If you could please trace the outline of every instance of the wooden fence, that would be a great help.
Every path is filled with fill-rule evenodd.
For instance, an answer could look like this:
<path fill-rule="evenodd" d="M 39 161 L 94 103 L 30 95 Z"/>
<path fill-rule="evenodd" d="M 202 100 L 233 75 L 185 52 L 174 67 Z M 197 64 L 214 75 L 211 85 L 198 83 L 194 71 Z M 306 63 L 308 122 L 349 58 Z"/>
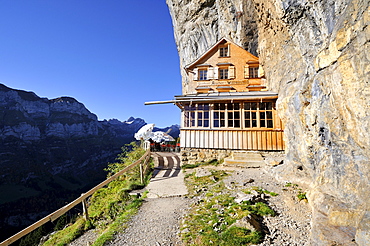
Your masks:
<path fill-rule="evenodd" d="M 134 167 L 140 164 L 140 175 L 141 183 L 143 183 L 145 173 L 148 167 L 148 163 L 150 156 L 150 150 L 147 150 L 145 154 L 138 160 L 120 171 L 93 188 L 88 191 L 88 192 L 81 194 L 81 196 L 75 200 L 56 211 L 50 214 L 38 221 L 16 234 L 11 237 L 0 243 L 0 246 L 5 246 L 9 245 L 24 236 L 50 221 L 52 222 L 61 216 L 80 203 L 82 203 L 83 207 L 84 215 L 85 219 L 88 219 L 87 208 L 86 203 L 86 199 L 93 194 L 99 189 L 102 188 L 120 176 Z"/>

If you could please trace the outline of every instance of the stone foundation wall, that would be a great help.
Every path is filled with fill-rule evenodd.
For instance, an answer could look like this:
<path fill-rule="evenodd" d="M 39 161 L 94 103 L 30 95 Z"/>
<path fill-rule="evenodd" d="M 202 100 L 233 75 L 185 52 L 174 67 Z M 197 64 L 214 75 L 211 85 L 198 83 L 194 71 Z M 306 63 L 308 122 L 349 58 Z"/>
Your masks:
<path fill-rule="evenodd" d="M 200 162 L 205 162 L 214 159 L 220 160 L 226 158 L 226 157 L 231 155 L 232 151 L 233 150 L 219 149 L 206 149 L 186 148 L 181 148 L 180 152 L 181 158 L 181 163 L 182 165 L 187 164 L 194 164 Z"/>

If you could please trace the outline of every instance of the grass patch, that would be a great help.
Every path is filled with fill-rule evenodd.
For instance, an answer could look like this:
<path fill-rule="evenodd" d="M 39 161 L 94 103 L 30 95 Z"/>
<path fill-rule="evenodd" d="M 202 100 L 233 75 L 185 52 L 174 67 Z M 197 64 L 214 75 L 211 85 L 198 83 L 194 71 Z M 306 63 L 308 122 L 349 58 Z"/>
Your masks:
<path fill-rule="evenodd" d="M 77 221 L 70 226 L 53 234 L 43 245 L 46 246 L 57 245 L 59 246 L 66 245 L 76 239 L 86 231 L 92 228 L 96 228 L 99 234 L 100 234 L 93 245 L 98 246 L 103 245 L 108 241 L 112 240 L 115 233 L 123 229 L 126 223 L 133 214 L 135 214 L 142 203 L 143 199 L 135 196 L 130 196 L 129 193 L 131 190 L 144 187 L 149 182 L 151 175 L 150 169 L 146 174 L 144 184 L 140 184 L 140 176 L 139 167 L 135 167 L 117 179 L 111 182 L 105 187 L 98 190 L 92 195 L 88 202 L 88 208 L 89 220 L 87 221 L 80 217 Z M 130 146 L 126 146 L 118 157 L 116 163 L 109 164 L 107 169 L 108 173 L 108 177 L 119 171 L 125 167 L 131 164 L 142 156 L 146 151 L 133 144 L 132 143 Z M 153 162 L 149 163 L 153 168 Z"/>
<path fill-rule="evenodd" d="M 184 245 L 245 245 L 256 244 L 262 242 L 264 236 L 262 232 L 252 231 L 246 228 L 242 228 L 234 225 L 234 223 L 251 214 L 259 216 L 274 216 L 276 212 L 266 204 L 261 202 L 252 202 L 248 201 L 240 203 L 235 202 L 232 191 L 226 188 L 222 179 L 228 175 L 225 171 L 214 170 L 210 170 L 211 176 L 196 177 L 196 171 L 186 176 L 185 181 L 188 187 L 189 195 L 197 198 L 195 203 L 191 205 L 191 209 L 181 226 L 181 234 Z M 255 187 L 262 193 L 271 192 Z"/>

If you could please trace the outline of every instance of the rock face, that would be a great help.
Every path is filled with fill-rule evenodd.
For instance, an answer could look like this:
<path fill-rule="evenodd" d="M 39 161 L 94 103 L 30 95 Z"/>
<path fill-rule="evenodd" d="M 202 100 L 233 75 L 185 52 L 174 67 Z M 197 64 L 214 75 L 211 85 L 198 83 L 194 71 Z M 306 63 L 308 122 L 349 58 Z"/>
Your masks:
<path fill-rule="evenodd" d="M 328 0 L 306 1 L 277 0 L 273 1 L 255 0 L 208 0 L 194 1 L 166 0 L 173 20 L 174 30 L 182 68 L 190 63 L 223 36 L 227 37 L 247 50 L 258 55 L 265 72 L 269 89 L 279 93 L 278 105 L 279 113 L 285 124 L 285 140 L 287 144 L 285 164 L 281 168 L 281 178 L 310 185 L 309 199 L 313 212 L 312 245 L 331 245 L 337 243 L 367 245 L 370 241 L 370 109 L 370 43 L 370 9 L 368 0 Z M 186 94 L 187 76 L 183 71 L 183 92 Z"/>
<path fill-rule="evenodd" d="M 35 93 L 11 89 L 0 83 L 0 191 L 0 230 L 10 234 L 2 233 L 0 237 L 0 241 L 18 231 L 23 226 L 28 225 L 43 216 L 46 208 L 51 212 L 80 195 L 83 192 L 105 179 L 107 173 L 103 170 L 109 162 L 113 162 L 124 144 L 134 141 L 134 133 L 147 123 L 143 119 L 130 117 L 127 121 L 122 122 L 114 119 L 110 120 L 98 121 L 97 116 L 90 112 L 84 105 L 73 98 L 65 97 L 55 99 L 39 98 Z M 161 130 L 173 129 L 172 136 L 178 137 L 179 127 L 175 125 Z"/>

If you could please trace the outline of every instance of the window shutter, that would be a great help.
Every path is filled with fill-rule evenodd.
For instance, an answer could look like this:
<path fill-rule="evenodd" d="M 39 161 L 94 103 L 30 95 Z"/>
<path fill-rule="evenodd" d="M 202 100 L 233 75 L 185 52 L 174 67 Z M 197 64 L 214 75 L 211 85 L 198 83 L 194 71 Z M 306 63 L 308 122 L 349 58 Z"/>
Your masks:
<path fill-rule="evenodd" d="M 228 79 L 235 79 L 235 67 L 234 66 L 230 66 L 229 68 L 228 75 Z"/>
<path fill-rule="evenodd" d="M 194 74 L 193 77 L 194 75 L 193 80 L 198 80 L 198 68 L 196 68 L 192 71 L 194 71 Z"/>
<path fill-rule="evenodd" d="M 214 77 L 214 71 L 213 67 L 209 67 L 207 73 L 207 79 L 213 79 Z"/>
<path fill-rule="evenodd" d="M 262 67 L 263 66 L 259 66 L 258 71 L 258 77 L 260 78 L 264 76 L 264 71 Z"/>
<path fill-rule="evenodd" d="M 227 56 L 230 56 L 230 42 L 227 47 Z"/>
<path fill-rule="evenodd" d="M 249 78 L 249 66 L 247 65 L 245 66 L 244 67 L 244 78 Z"/>
<path fill-rule="evenodd" d="M 214 77 L 212 78 L 217 79 L 219 78 L 219 70 L 218 72 L 219 68 L 218 67 L 214 67 L 213 71 L 214 69 Z"/>

